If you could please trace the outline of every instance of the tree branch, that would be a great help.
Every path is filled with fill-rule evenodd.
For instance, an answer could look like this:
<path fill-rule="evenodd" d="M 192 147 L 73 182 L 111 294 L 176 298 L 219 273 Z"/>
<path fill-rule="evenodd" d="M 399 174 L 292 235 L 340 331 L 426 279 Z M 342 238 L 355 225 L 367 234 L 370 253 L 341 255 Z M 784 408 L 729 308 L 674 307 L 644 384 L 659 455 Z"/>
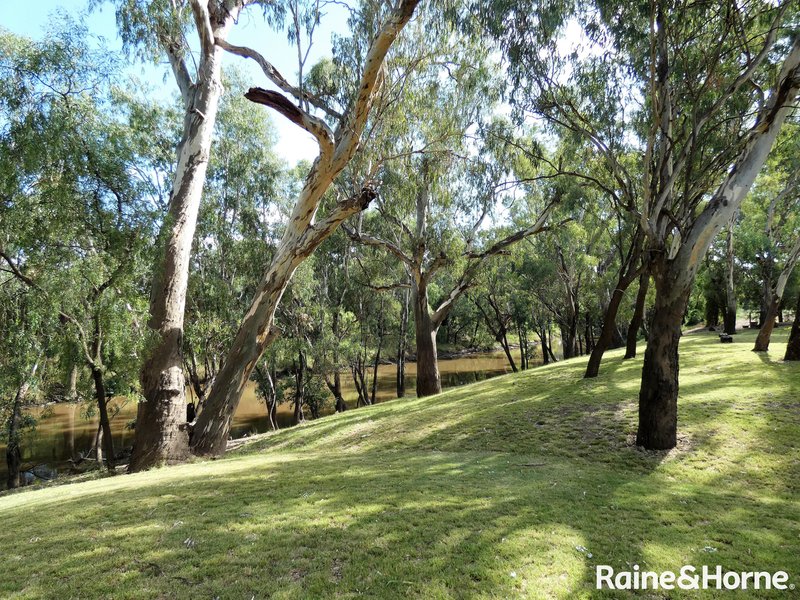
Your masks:
<path fill-rule="evenodd" d="M 342 228 L 349 237 L 354 241 L 370 246 L 383 248 L 398 258 L 403 262 L 410 267 L 414 267 L 414 261 L 408 256 L 396 245 L 388 241 L 371 236 L 354 230 L 343 224 Z"/>
<path fill-rule="evenodd" d="M 278 70 L 257 51 L 248 47 L 238 46 L 231 44 L 225 40 L 218 38 L 215 41 L 217 46 L 219 46 L 230 53 L 245 58 L 249 58 L 255 61 L 261 68 L 266 77 L 276 85 L 281 90 L 293 96 L 300 101 L 305 100 L 315 107 L 321 110 L 334 119 L 339 120 L 342 118 L 342 114 L 334 110 L 327 105 L 315 96 L 292 85 L 282 75 Z"/>
<path fill-rule="evenodd" d="M 321 157 L 324 163 L 331 157 L 333 150 L 333 133 L 322 120 L 307 113 L 291 102 L 280 93 L 255 87 L 248 90 L 243 96 L 250 101 L 270 107 L 315 137 L 320 147 Z"/>

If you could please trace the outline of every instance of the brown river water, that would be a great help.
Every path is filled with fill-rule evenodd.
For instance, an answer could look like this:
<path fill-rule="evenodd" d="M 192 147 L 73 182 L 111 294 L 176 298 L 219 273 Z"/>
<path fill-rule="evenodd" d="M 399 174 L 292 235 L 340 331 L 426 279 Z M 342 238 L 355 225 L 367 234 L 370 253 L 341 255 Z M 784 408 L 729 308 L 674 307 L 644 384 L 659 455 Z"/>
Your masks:
<path fill-rule="evenodd" d="M 85 453 L 91 448 L 98 425 L 96 416 L 87 418 L 85 404 L 64 403 L 25 409 L 38 420 L 36 427 L 24 434 L 21 445 L 24 470 L 43 464 L 66 472 L 69 459 Z M 440 359 L 439 364 L 443 387 L 447 388 L 466 384 L 512 372 L 504 353 L 500 353 L 472 354 L 450 359 Z M 265 405 L 255 394 L 255 385 L 251 382 L 244 393 L 234 417 L 231 436 L 236 437 L 267 431 L 269 426 Z M 126 426 L 136 417 L 136 403 L 122 398 L 115 398 L 110 401 L 111 423 L 116 451 L 132 445 L 134 432 Z M 396 395 L 395 381 L 396 367 L 393 363 L 378 366 L 377 402 L 394 399 Z M 349 407 L 355 406 L 357 395 L 349 373 L 342 373 L 343 396 Z M 289 402 L 278 406 L 278 421 L 281 428 L 291 426 L 292 410 Z M 409 361 L 406 366 L 406 388 L 408 396 L 413 396 L 415 386 L 416 364 Z M 6 470 L 4 445 L 0 445 L 0 488 L 4 487 Z M 519 361 L 518 351 L 514 360 Z"/>

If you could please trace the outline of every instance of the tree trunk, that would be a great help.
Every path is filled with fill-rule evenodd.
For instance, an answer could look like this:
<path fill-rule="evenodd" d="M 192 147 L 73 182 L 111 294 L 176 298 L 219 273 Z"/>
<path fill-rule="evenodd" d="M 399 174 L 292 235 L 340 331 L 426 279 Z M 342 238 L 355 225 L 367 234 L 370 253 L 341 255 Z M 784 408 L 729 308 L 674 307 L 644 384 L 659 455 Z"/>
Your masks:
<path fill-rule="evenodd" d="M 570 321 L 565 326 L 561 326 L 560 328 L 562 343 L 562 354 L 564 359 L 572 358 L 576 356 L 577 323 L 575 318 L 570 317 Z"/>
<path fill-rule="evenodd" d="M 780 298 L 773 297 L 768 301 L 766 314 L 756 339 L 753 351 L 760 352 L 764 352 L 768 351 L 771 338 L 771 334 L 775 325 L 775 320 L 779 312 Z"/>
<path fill-rule="evenodd" d="M 432 324 L 427 295 L 427 288 L 414 283 L 413 294 L 416 337 L 416 364 L 417 370 L 416 387 L 417 397 L 423 397 L 441 393 L 441 380 L 438 366 L 437 345 L 437 330 Z"/>
<path fill-rule="evenodd" d="M 216 46 L 211 50 L 203 53 L 198 72 L 198 81 L 188 94 L 183 127 L 183 135 L 177 150 L 178 159 L 167 216 L 162 227 L 163 245 L 161 260 L 156 270 L 151 296 L 149 327 L 155 334 L 157 340 L 142 369 L 141 380 L 144 401 L 139 404 L 135 432 L 134 447 L 129 470 L 135 472 L 163 463 L 180 462 L 188 457 L 188 432 L 186 426 L 186 403 L 182 353 L 185 303 L 192 244 L 210 153 L 219 99 L 223 90 L 221 78 L 222 47 Z M 229 15 L 212 33 L 223 40 L 233 18 Z"/>
<path fill-rule="evenodd" d="M 6 461 L 7 465 L 7 487 L 10 489 L 18 488 L 20 484 L 21 451 L 19 442 L 20 434 L 19 430 L 21 415 L 21 406 L 24 401 L 29 386 L 29 382 L 23 382 L 18 388 L 13 401 L 7 429 Z"/>
<path fill-rule="evenodd" d="M 304 378 L 305 372 L 305 357 L 302 351 L 298 351 L 298 363 L 295 367 L 295 390 L 294 407 L 293 422 L 296 426 L 305 420 L 303 411 L 304 395 L 304 390 L 305 382 Z"/>
<path fill-rule="evenodd" d="M 637 294 L 634 312 L 627 334 L 625 359 L 636 358 L 638 334 L 643 322 L 645 308 L 645 304 L 650 280 L 650 274 L 645 272 L 640 277 L 639 288 Z"/>
<path fill-rule="evenodd" d="M 644 359 L 639 400 L 639 420 L 636 444 L 648 449 L 659 450 L 674 448 L 677 441 L 677 406 L 679 375 L 678 347 L 681 335 L 681 325 L 691 287 L 679 291 L 672 287 L 675 280 L 670 269 L 662 268 L 653 273 L 656 287 L 656 300 Z"/>
<path fill-rule="evenodd" d="M 343 412 L 347 410 L 347 407 L 342 395 L 341 386 L 341 377 L 340 373 L 337 369 L 333 375 L 333 382 L 326 374 L 325 381 L 327 386 L 334 397 L 335 401 L 335 412 Z"/>
<path fill-rule="evenodd" d="M 519 369 L 518 368 L 514 360 L 509 343 L 507 339 L 507 333 L 504 327 L 500 342 L 513 373 L 517 373 Z"/>
<path fill-rule="evenodd" d="M 795 312 L 793 325 L 791 331 L 787 345 L 786 352 L 784 358 L 785 361 L 796 361 L 800 360 L 800 294 L 798 294 L 798 300 Z"/>
<path fill-rule="evenodd" d="M 409 311 L 409 307 L 410 291 L 406 288 L 403 292 L 403 299 L 401 305 L 400 328 L 398 339 L 397 355 L 396 376 L 396 394 L 399 399 L 405 396 L 405 358 L 407 346 L 407 335 Z"/>
<path fill-rule="evenodd" d="M 104 460 L 103 443 L 103 431 L 102 424 L 98 424 L 94 441 L 95 459 L 98 465 L 98 466 L 102 465 Z"/>
<path fill-rule="evenodd" d="M 734 218 L 729 225 L 726 238 L 726 306 L 724 318 L 724 332 L 730 334 L 736 334 L 736 323 L 737 303 L 734 278 L 734 253 L 733 236 Z"/>
<path fill-rule="evenodd" d="M 77 388 L 79 369 L 77 363 L 73 361 L 69 372 L 66 389 L 66 401 L 71 402 L 75 402 L 77 399 Z"/>
<path fill-rule="evenodd" d="M 95 393 L 98 406 L 100 426 L 102 430 L 102 443 L 107 467 L 110 472 L 114 472 L 115 464 L 114 466 L 115 455 L 111 430 L 107 407 L 107 402 L 104 378 L 101 368 L 95 366 L 92 370 L 92 375 L 95 387 Z"/>
<path fill-rule="evenodd" d="M 591 378 L 596 377 L 599 373 L 600 364 L 605 351 L 611 344 L 616 327 L 616 319 L 621 302 L 624 296 L 623 282 L 619 282 L 610 299 L 604 318 L 603 327 L 590 356 L 584 376 L 584 378 Z"/>
<path fill-rule="evenodd" d="M 373 375 L 371 385 L 371 393 L 370 404 L 376 404 L 376 398 L 378 378 L 378 371 L 385 332 L 384 331 L 384 313 L 385 297 L 381 295 L 381 300 L 379 310 L 380 312 L 378 324 L 377 341 L 377 346 L 373 364 Z"/>
<path fill-rule="evenodd" d="M 356 97 L 336 129 L 343 134 L 338 138 L 318 120 L 314 120 L 282 96 L 280 101 L 274 101 L 275 94 L 255 87 L 248 91 L 246 98 L 274 109 L 317 137 L 321 153 L 311 166 L 273 260 L 256 290 L 253 301 L 242 323 L 209 395 L 206 406 L 197 419 L 192 440 L 192 451 L 196 454 L 221 454 L 225 451 L 232 418 L 254 365 L 273 338 L 270 334 L 276 308 L 296 268 L 349 217 L 365 209 L 375 197 L 375 191 L 367 184 L 355 195 L 339 202 L 325 217 L 315 222 L 322 198 L 338 175 L 350 162 L 356 151 L 369 116 L 386 55 L 397 36 L 413 15 L 419 0 L 400 0 L 370 44 Z"/>

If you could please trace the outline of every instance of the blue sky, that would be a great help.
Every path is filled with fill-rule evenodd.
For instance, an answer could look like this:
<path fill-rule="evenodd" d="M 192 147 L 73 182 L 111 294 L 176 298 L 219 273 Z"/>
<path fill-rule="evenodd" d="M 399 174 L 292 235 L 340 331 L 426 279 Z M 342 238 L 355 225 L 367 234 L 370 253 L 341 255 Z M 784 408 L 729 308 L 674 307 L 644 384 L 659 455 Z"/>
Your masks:
<path fill-rule="evenodd" d="M 288 44 L 285 33 L 273 31 L 264 25 L 257 8 L 256 6 L 243 14 L 233 29 L 229 38 L 230 43 L 249 46 L 257 50 L 273 63 L 286 78 L 295 83 L 297 70 L 296 49 Z M 87 0 L 41 0 L 31 4 L 17 0 L 0 0 L 0 26 L 15 33 L 39 39 L 44 36 L 51 17 L 57 10 L 63 10 L 76 17 L 87 10 Z M 278 134 L 276 153 L 291 165 L 302 159 L 312 160 L 318 153 L 317 144 L 311 135 L 276 115 L 270 115 Z M 341 33 L 346 31 L 346 11 L 342 8 L 334 7 L 324 19 L 315 35 L 307 68 L 321 58 L 331 54 L 331 36 L 334 31 Z M 121 42 L 117 33 L 114 13 L 111 4 L 99 8 L 88 15 L 86 22 L 91 34 L 105 38 L 107 46 L 113 50 L 121 50 Z M 130 72 L 154 87 L 155 93 L 177 94 L 177 89 L 166 61 L 158 65 L 130 64 Z M 233 56 L 226 56 L 226 63 L 237 67 L 251 77 L 252 84 L 268 88 L 273 87 L 253 62 Z"/>

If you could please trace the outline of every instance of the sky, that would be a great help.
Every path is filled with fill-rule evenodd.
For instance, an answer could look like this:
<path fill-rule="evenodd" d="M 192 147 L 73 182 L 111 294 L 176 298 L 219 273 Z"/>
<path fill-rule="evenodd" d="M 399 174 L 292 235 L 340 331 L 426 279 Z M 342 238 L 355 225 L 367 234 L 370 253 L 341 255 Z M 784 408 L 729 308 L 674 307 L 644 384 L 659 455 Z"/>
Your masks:
<path fill-rule="evenodd" d="M 297 83 L 297 68 L 296 47 L 289 45 L 284 32 L 276 32 L 264 25 L 257 7 L 252 7 L 241 16 L 239 22 L 233 27 L 229 40 L 232 44 L 248 46 L 260 52 L 292 83 Z M 46 34 L 48 23 L 57 11 L 62 10 L 76 17 L 87 10 L 88 0 L 40 0 L 33 5 L 15 0 L 0 0 L 0 26 L 18 34 L 41 40 Z M 264 107 L 265 118 L 272 119 L 278 138 L 276 153 L 292 167 L 300 160 L 313 160 L 319 152 L 316 142 L 310 134 Z M 316 32 L 306 69 L 322 58 L 331 55 L 331 38 L 333 32 L 346 32 L 346 9 L 334 4 Z M 130 62 L 129 72 L 154 88 L 156 94 L 163 94 L 164 98 L 179 93 L 165 58 L 159 65 L 150 65 Z M 122 44 L 117 32 L 113 7 L 109 4 L 93 10 L 87 17 L 86 23 L 91 35 L 103 37 L 108 49 L 121 51 Z M 251 85 L 275 89 L 253 61 L 226 54 L 223 65 L 236 67 L 250 77 Z"/>

